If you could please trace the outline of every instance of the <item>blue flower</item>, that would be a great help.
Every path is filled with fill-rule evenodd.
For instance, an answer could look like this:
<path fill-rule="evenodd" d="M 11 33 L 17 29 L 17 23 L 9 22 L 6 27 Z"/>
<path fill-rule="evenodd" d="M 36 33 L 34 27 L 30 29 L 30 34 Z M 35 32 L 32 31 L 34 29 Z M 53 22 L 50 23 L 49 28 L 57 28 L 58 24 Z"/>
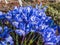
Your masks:
<path fill-rule="evenodd" d="M 4 19 L 5 18 L 5 14 L 4 13 L 0 11 L 0 19 Z"/>
<path fill-rule="evenodd" d="M 13 45 L 14 43 L 13 38 L 9 35 L 11 34 L 9 34 L 11 30 L 9 30 L 7 26 L 5 26 L 2 33 L 0 34 L 0 38 L 4 40 L 1 40 L 0 43 L 2 45 L 7 45 L 9 42 L 9 45 Z"/>
<path fill-rule="evenodd" d="M 60 45 L 60 41 L 56 44 L 59 45 Z"/>
<path fill-rule="evenodd" d="M 43 9 L 44 13 L 48 7 L 49 6 L 45 6 Z"/>
<path fill-rule="evenodd" d="M 37 24 L 38 26 L 38 22 L 39 24 L 41 20 L 37 17 L 34 15 L 33 14 L 30 18 L 31 25 L 32 24 Z"/>
<path fill-rule="evenodd" d="M 56 31 L 58 28 L 58 26 L 54 24 L 50 26 L 52 27 L 50 28 L 52 28 Z"/>
<path fill-rule="evenodd" d="M 55 44 L 57 44 L 59 41 L 60 36 L 53 35 L 52 37 L 46 39 L 45 43 L 50 43 L 48 42 Z"/>
<path fill-rule="evenodd" d="M 20 15 L 21 14 L 16 14 L 16 16 L 14 16 L 14 20 L 20 22 L 24 21 L 23 20 Z"/>
<path fill-rule="evenodd" d="M 17 6 L 15 6 L 12 13 L 14 14 L 18 14 L 19 13 L 18 9 L 19 10 Z"/>
<path fill-rule="evenodd" d="M 60 40 L 59 41 L 60 36 L 58 35 L 57 37 L 53 28 L 46 28 L 45 30 L 44 28 L 44 33 L 42 34 L 44 42 L 47 43 L 51 43 L 55 44 L 59 42 Z"/>
<path fill-rule="evenodd" d="M 2 45 L 6 45 L 8 44 L 4 41 L 0 41 L 0 44 Z"/>
<path fill-rule="evenodd" d="M 19 22 L 15 21 L 11 23 L 13 24 L 12 25 L 16 27 L 17 28 L 19 28 Z"/>
<path fill-rule="evenodd" d="M 23 36 L 21 35 L 25 36 L 25 31 L 20 29 L 17 29 L 15 30 L 16 34 L 17 34 L 21 36 Z"/>
<path fill-rule="evenodd" d="M 20 23 L 19 24 L 19 29 L 26 30 L 25 27 L 26 29 L 26 24 L 25 26 L 24 22 Z"/>
<path fill-rule="evenodd" d="M 19 7 L 18 10 L 18 11 L 20 15 L 23 11 L 24 7 Z"/>
<path fill-rule="evenodd" d="M 13 39 L 9 34 L 8 37 L 5 38 L 5 40 L 9 45 L 13 45 L 14 43 Z"/>
<path fill-rule="evenodd" d="M 50 42 L 45 42 L 45 45 L 56 45 L 56 43 Z"/>
<path fill-rule="evenodd" d="M 8 37 L 4 38 L 4 40 L 2 41 L 0 41 L 0 44 L 3 45 L 8 45 L 6 44 L 13 45 L 14 43 L 12 38 L 9 34 Z"/>
<path fill-rule="evenodd" d="M 38 4 L 36 4 L 36 9 L 38 9 Z"/>
<path fill-rule="evenodd" d="M 12 21 L 12 15 L 10 10 L 8 13 L 7 11 L 7 14 L 5 16 L 6 19 L 10 21 L 11 19 Z"/>
<path fill-rule="evenodd" d="M 57 31 L 58 29 L 58 33 L 60 33 L 60 27 L 59 25 Z"/>
<path fill-rule="evenodd" d="M 0 25 L 0 34 L 2 31 L 2 27 Z"/>

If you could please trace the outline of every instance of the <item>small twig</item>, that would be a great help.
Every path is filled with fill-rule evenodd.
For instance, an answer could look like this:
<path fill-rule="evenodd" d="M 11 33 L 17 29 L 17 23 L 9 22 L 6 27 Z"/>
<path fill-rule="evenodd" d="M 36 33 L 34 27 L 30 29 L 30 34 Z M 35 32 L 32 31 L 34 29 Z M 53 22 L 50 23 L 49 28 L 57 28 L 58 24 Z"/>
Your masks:
<path fill-rule="evenodd" d="M 5 3 L 8 4 L 8 2 L 9 1 L 5 0 Z"/>
<path fill-rule="evenodd" d="M 20 5 L 21 7 L 22 5 L 22 0 L 18 0 L 18 1 Z"/>

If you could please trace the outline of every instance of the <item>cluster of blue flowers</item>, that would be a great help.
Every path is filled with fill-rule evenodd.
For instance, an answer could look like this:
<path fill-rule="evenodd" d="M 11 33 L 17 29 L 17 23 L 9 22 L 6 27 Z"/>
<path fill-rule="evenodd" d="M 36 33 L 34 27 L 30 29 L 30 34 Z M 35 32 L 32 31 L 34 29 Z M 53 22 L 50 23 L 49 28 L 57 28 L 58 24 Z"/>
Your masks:
<path fill-rule="evenodd" d="M 51 17 L 47 16 L 46 15 L 45 13 L 46 7 L 45 7 L 41 9 L 39 9 L 36 5 L 36 8 L 31 7 L 33 6 L 19 7 L 15 6 L 14 9 L 9 11 L 5 14 L 1 12 L 0 13 L 0 19 L 5 19 L 11 23 L 15 28 L 16 26 L 16 31 L 15 29 L 16 34 L 21 35 L 19 36 L 23 35 L 24 36 L 30 32 L 35 32 L 40 33 L 43 37 L 43 41 L 48 44 L 53 45 L 59 42 L 60 40 L 59 41 L 60 35 L 58 35 L 57 37 L 56 32 L 58 28 L 58 26 L 54 24 L 54 22 Z M 7 32 L 10 32 L 8 28 L 6 27 L 4 27 L 4 32 L 0 34 L 0 38 L 3 38 L 5 40 L 1 41 L 0 40 L 0 44 L 5 45 L 7 44 L 8 41 L 10 45 L 12 45 L 14 44 L 10 42 L 13 42 L 13 40 L 9 33 Z M 0 33 L 2 29 L 2 28 L 1 26 L 0 29 Z M 59 29 L 58 31 L 60 31 Z M 40 4 L 40 6 L 41 6 L 41 5 Z M 59 28 L 60 28 L 60 27 L 59 26 Z"/>

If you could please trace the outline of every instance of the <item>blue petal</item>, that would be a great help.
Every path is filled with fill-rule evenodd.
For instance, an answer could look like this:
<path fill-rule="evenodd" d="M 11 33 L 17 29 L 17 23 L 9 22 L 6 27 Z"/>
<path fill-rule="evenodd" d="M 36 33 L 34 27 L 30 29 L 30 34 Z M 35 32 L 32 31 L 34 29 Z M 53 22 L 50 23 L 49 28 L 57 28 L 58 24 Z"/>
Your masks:
<path fill-rule="evenodd" d="M 58 26 L 58 33 L 60 33 L 60 26 Z"/>
<path fill-rule="evenodd" d="M 9 34 L 8 37 L 5 38 L 5 41 L 11 45 L 15 44 L 14 43 L 13 39 Z"/>
<path fill-rule="evenodd" d="M 19 36 L 23 36 L 21 35 L 25 36 L 25 31 L 20 29 L 16 29 L 15 31 L 17 35 L 18 34 Z"/>
<path fill-rule="evenodd" d="M 2 31 L 2 27 L 0 25 L 0 34 Z"/>

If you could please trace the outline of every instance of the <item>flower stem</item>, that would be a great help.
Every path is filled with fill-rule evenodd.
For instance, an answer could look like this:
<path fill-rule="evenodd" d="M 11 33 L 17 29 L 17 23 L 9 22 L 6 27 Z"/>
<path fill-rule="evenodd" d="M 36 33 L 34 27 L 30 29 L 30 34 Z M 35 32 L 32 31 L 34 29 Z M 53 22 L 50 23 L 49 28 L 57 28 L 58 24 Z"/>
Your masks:
<path fill-rule="evenodd" d="M 16 35 L 16 45 L 20 45 L 18 43 L 18 35 Z"/>

